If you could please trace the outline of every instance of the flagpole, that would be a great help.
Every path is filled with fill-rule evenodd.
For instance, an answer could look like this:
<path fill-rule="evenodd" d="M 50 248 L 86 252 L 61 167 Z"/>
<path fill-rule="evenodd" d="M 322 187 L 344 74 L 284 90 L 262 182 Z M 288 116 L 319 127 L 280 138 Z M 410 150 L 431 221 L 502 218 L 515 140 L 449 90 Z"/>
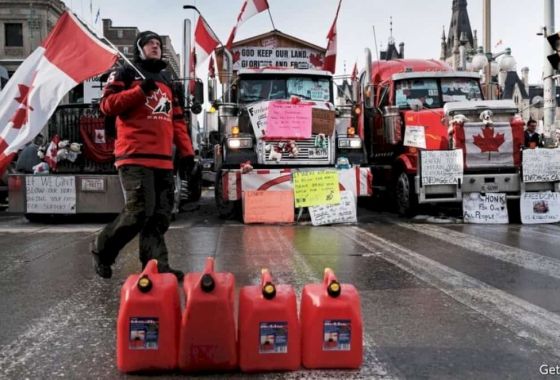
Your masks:
<path fill-rule="evenodd" d="M 270 10 L 270 5 L 269 7 L 268 1 L 266 1 L 267 9 L 269 15 L 273 28 L 273 30 L 276 30 Z"/>

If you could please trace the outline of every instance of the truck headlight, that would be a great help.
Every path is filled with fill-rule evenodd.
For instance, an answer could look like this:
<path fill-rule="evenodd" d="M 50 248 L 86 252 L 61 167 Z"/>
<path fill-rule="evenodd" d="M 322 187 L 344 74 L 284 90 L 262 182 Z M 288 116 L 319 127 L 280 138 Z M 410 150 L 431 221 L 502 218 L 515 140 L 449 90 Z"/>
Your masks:
<path fill-rule="evenodd" d="M 339 138 L 338 141 L 338 146 L 339 148 L 352 149 L 360 149 L 362 146 L 362 142 L 360 138 Z"/>
<path fill-rule="evenodd" d="M 228 138 L 227 140 L 227 144 L 228 148 L 233 149 L 246 149 L 251 148 L 253 147 L 253 143 L 252 138 Z"/>

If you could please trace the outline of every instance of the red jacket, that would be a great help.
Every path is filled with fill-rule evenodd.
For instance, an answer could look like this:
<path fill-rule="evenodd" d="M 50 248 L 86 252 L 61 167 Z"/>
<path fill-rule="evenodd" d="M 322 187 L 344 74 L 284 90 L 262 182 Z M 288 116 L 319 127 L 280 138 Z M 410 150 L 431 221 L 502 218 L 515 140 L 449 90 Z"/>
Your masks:
<path fill-rule="evenodd" d="M 138 165 L 152 168 L 165 169 L 173 169 L 173 144 L 175 144 L 181 157 L 194 155 L 192 144 L 183 115 L 183 111 L 164 77 L 159 73 L 146 73 L 146 77 L 154 79 L 159 89 L 151 92 L 150 97 L 145 94 L 139 85 L 142 80 L 138 75 L 129 68 L 121 68 L 111 74 L 104 90 L 103 97 L 100 104 L 101 111 L 108 116 L 116 116 L 117 138 L 115 144 L 115 167 L 126 165 Z"/>

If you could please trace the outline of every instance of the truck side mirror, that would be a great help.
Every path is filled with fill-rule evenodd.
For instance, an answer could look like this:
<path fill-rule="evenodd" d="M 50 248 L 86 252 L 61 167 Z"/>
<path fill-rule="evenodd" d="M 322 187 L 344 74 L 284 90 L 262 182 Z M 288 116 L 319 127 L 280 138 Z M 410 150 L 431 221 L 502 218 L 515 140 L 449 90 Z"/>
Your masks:
<path fill-rule="evenodd" d="M 216 79 L 214 78 L 208 78 L 207 86 L 208 90 L 208 99 L 209 103 L 213 103 L 216 99 Z"/>
<path fill-rule="evenodd" d="M 195 114 L 199 114 L 202 110 L 202 105 L 204 101 L 204 92 L 203 85 L 202 81 L 198 80 L 197 80 L 193 83 L 195 83 L 193 94 L 193 99 L 191 107 L 191 111 Z"/>

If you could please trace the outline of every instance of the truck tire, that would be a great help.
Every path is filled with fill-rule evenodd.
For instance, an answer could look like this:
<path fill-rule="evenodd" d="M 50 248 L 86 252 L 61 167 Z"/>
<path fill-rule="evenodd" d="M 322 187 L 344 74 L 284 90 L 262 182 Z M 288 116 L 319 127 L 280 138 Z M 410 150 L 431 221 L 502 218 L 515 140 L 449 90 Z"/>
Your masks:
<path fill-rule="evenodd" d="M 240 201 L 229 201 L 225 199 L 225 194 L 223 194 L 222 178 L 221 171 L 222 170 L 218 170 L 216 174 L 215 185 L 215 201 L 219 217 L 223 219 L 229 220 L 238 219 L 241 214 L 241 207 Z"/>
<path fill-rule="evenodd" d="M 409 217 L 416 215 L 418 208 L 418 199 L 414 189 L 414 177 L 411 175 L 403 171 L 402 170 L 397 179 L 395 186 L 395 195 L 396 199 L 397 211 L 400 215 L 404 216 Z"/>

